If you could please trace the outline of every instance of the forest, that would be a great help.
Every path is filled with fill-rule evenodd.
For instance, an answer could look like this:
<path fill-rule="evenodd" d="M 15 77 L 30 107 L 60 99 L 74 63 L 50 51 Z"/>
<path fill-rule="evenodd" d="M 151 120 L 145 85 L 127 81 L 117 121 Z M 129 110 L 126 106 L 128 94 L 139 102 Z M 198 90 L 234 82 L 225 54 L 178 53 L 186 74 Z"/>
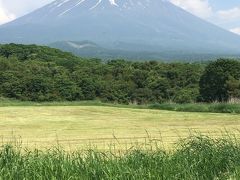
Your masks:
<path fill-rule="evenodd" d="M 220 59 L 216 61 L 193 62 L 189 63 L 183 62 L 177 62 L 147 61 L 143 62 L 118 60 L 103 61 L 99 59 L 81 58 L 66 52 L 44 46 L 12 44 L 0 45 L 0 97 L 17 99 L 24 101 L 34 101 L 38 102 L 53 101 L 70 101 L 93 100 L 100 100 L 104 102 L 127 104 L 143 104 L 173 102 L 178 103 L 207 102 L 226 102 L 231 100 L 240 98 L 240 61 L 229 59 Z"/>

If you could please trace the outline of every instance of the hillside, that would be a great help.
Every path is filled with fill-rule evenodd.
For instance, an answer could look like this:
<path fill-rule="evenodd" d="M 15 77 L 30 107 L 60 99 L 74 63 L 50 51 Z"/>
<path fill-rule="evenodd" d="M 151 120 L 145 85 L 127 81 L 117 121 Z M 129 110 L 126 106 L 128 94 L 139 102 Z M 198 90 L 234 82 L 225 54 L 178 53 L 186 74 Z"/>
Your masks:
<path fill-rule="evenodd" d="M 224 58 L 239 58 L 239 55 L 224 53 L 218 53 L 220 54 L 213 53 L 195 52 L 191 52 L 181 51 L 183 52 L 176 51 L 164 50 L 156 52 L 144 51 L 134 51 L 118 49 L 106 48 L 99 45 L 93 42 L 89 41 L 59 41 L 49 44 L 50 48 L 51 47 L 63 50 L 64 51 L 70 52 L 77 56 L 81 57 L 90 58 L 99 58 L 105 61 L 109 60 L 118 59 L 124 59 L 134 61 L 148 61 L 150 60 L 165 61 L 171 62 L 174 61 L 188 62 L 199 61 L 217 60 L 219 57 Z"/>

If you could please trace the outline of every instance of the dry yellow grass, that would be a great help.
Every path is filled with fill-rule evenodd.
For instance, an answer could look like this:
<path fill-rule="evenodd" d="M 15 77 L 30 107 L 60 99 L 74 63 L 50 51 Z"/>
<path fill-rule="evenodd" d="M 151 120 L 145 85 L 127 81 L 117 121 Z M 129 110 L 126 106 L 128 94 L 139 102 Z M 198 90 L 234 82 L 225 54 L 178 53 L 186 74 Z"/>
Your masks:
<path fill-rule="evenodd" d="M 110 143 L 119 143 L 123 146 L 133 142 L 143 142 L 148 133 L 152 138 L 158 138 L 162 137 L 163 142 L 168 145 L 174 142 L 180 137 L 184 137 L 188 135 L 190 131 L 196 131 L 204 133 L 209 133 L 213 136 L 218 136 L 221 132 L 226 130 L 230 132 L 238 133 L 238 129 L 240 129 L 240 115 L 230 114 L 202 113 L 177 112 L 154 110 L 133 109 L 95 106 L 54 106 L 36 107 L 0 107 L 0 135 L 2 138 L 2 143 L 12 141 L 13 138 L 20 139 L 24 145 L 32 147 L 47 147 L 56 145 L 58 143 L 65 147 L 75 148 L 89 143 L 98 145 L 105 148 Z M 114 135 L 117 139 L 113 139 Z"/>

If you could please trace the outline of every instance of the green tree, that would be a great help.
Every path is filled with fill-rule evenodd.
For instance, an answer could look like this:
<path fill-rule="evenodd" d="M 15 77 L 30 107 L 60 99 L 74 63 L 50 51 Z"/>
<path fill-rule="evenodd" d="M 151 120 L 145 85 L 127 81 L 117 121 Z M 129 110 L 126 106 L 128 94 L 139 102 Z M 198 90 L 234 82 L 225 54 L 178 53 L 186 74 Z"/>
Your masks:
<path fill-rule="evenodd" d="M 40 75 L 33 75 L 35 76 L 26 77 L 22 83 L 24 86 L 22 90 L 22 98 L 23 100 L 38 101 L 47 101 L 51 100 L 51 94 L 53 87 L 52 82 L 47 78 Z"/>
<path fill-rule="evenodd" d="M 138 104 L 145 104 L 149 103 L 153 101 L 153 97 L 151 89 L 147 88 L 139 88 L 138 90 L 137 88 L 133 94 L 133 102 L 137 103 Z"/>
<path fill-rule="evenodd" d="M 156 77 L 152 77 L 148 79 L 148 88 L 151 89 L 152 93 L 154 99 L 152 100 L 158 103 L 161 103 L 166 101 L 170 99 L 170 96 L 169 91 L 171 87 L 170 86 L 169 82 L 166 78 Z"/>
<path fill-rule="evenodd" d="M 233 99 L 238 98 L 236 99 L 240 99 L 240 79 L 236 79 L 231 76 L 230 76 L 227 82 L 226 83 L 228 91 L 229 97 Z"/>
<path fill-rule="evenodd" d="M 174 102 L 177 103 L 181 104 L 188 103 L 192 103 L 196 101 L 198 96 L 198 91 L 195 89 L 180 89 L 176 94 L 174 98 L 173 99 Z"/>
<path fill-rule="evenodd" d="M 210 63 L 206 68 L 201 78 L 199 86 L 200 86 L 200 93 L 202 100 L 207 102 L 220 101 L 220 102 L 227 101 L 231 98 L 231 93 L 229 92 L 229 88 L 230 86 L 228 85 L 229 81 L 238 80 L 240 79 L 240 62 L 233 60 L 224 59 L 220 59 L 220 60 Z M 231 91 L 236 91 L 233 89 L 231 89 Z"/>
<path fill-rule="evenodd" d="M 60 75 L 55 76 L 54 81 L 54 93 L 53 93 L 55 97 L 56 98 L 60 100 L 64 100 L 73 101 L 80 100 L 84 99 L 83 94 L 81 88 L 76 85 L 69 77 L 65 75 Z"/>

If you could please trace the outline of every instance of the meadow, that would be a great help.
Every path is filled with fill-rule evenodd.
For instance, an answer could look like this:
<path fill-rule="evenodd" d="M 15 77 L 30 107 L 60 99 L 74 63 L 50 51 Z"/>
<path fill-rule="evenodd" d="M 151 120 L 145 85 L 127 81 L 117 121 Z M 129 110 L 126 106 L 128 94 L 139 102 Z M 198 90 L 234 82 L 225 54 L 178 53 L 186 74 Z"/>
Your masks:
<path fill-rule="evenodd" d="M 110 105 L 95 101 L 87 102 L 63 102 L 41 103 L 14 101 L 4 99 L 0 104 L 0 179 L 77 179 L 120 179 L 147 179 L 151 180 L 160 179 L 166 180 L 175 179 L 197 179 L 201 180 L 210 179 L 240 179 L 240 141 L 239 137 L 240 123 L 240 114 L 233 111 L 226 113 L 214 113 L 206 111 L 192 112 L 193 104 L 185 105 L 165 105 L 154 107 L 144 105 L 140 106 Z M 198 104 L 199 107 L 221 106 L 221 104 L 210 105 Z M 224 107 L 234 107 L 238 106 L 225 104 Z M 162 109 L 172 107 L 171 111 Z"/>
<path fill-rule="evenodd" d="M 75 105 L 71 106 L 67 104 L 58 105 L 54 104 L 36 104 L 31 106 L 14 104 L 18 106 L 12 106 L 2 105 L 0 108 L 0 135 L 2 139 L 1 144 L 12 142 L 17 142 L 26 147 L 37 148 L 47 148 L 58 145 L 71 150 L 88 146 L 96 146 L 101 149 L 107 149 L 113 144 L 118 148 L 122 149 L 130 147 L 134 144 L 144 144 L 148 141 L 156 141 L 166 148 L 170 147 L 181 138 L 186 138 L 190 133 L 199 132 L 203 134 L 209 134 L 213 137 L 218 137 L 227 131 L 235 134 L 239 134 L 240 124 L 240 115 L 232 113 L 187 112 L 180 112 L 139 108 L 114 107 L 97 105 L 92 102 L 92 104 Z"/>

